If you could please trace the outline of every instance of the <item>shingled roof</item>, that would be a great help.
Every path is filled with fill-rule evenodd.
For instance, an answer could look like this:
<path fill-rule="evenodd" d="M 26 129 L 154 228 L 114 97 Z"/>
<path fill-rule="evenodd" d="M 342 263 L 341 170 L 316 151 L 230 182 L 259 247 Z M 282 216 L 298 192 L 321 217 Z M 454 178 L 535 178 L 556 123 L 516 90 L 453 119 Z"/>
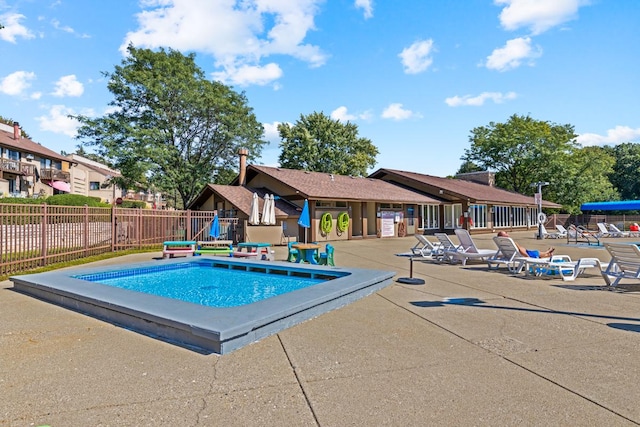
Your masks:
<path fill-rule="evenodd" d="M 443 192 L 443 198 L 455 198 L 469 200 L 475 203 L 502 204 L 521 205 L 535 206 L 534 197 L 528 196 L 491 186 L 474 182 L 458 179 L 444 178 L 412 172 L 390 169 L 380 169 L 370 175 L 370 178 L 382 179 L 421 191 L 429 189 L 429 192 L 438 193 L 441 189 Z M 543 201 L 543 206 L 549 208 L 561 208 L 561 205 L 547 201 Z"/>
<path fill-rule="evenodd" d="M 265 190 L 263 189 L 251 189 L 240 186 L 208 184 L 191 204 L 189 208 L 199 207 L 214 194 L 216 194 L 230 203 L 241 213 L 247 218 L 250 214 L 252 201 L 254 192 L 258 194 L 259 198 L 259 211 L 262 212 Z M 283 200 L 275 200 L 275 217 L 297 216 L 300 214 L 295 207 Z"/>
<path fill-rule="evenodd" d="M 289 194 L 280 194 L 283 196 L 293 198 L 306 198 L 312 200 L 323 200 L 368 201 L 395 203 L 406 203 L 441 204 L 439 200 L 379 179 L 356 177 L 325 173 L 296 170 L 263 166 L 251 165 L 247 167 L 247 182 L 259 174 L 268 176 L 289 188 Z"/>
<path fill-rule="evenodd" d="M 14 132 L 7 129 L 12 129 L 7 125 L 0 126 L 0 145 L 25 153 L 30 153 L 45 158 L 73 163 L 73 161 L 27 138 L 20 137 L 18 140 L 14 139 Z"/>

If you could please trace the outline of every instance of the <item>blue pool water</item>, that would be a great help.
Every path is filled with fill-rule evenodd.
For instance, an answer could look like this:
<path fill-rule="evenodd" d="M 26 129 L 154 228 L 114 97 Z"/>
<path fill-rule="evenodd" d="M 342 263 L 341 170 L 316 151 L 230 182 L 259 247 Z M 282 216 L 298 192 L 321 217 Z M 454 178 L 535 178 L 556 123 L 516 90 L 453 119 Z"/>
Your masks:
<path fill-rule="evenodd" d="M 248 304 L 307 287 L 326 281 L 326 278 L 303 277 L 271 274 L 260 272 L 214 268 L 210 265 L 197 263 L 184 263 L 172 265 L 79 275 L 73 277 L 79 279 L 149 294 L 165 297 L 212 307 L 234 307 Z"/>

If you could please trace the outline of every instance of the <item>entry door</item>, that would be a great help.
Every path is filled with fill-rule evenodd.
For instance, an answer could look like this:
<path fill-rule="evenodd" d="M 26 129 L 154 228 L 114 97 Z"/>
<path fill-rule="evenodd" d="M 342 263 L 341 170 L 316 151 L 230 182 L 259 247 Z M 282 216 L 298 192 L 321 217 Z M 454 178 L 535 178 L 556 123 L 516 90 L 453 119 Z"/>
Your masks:
<path fill-rule="evenodd" d="M 416 233 L 416 206 L 414 205 L 408 205 L 406 211 L 406 223 L 407 221 L 406 234 L 408 235 L 412 235 Z"/>

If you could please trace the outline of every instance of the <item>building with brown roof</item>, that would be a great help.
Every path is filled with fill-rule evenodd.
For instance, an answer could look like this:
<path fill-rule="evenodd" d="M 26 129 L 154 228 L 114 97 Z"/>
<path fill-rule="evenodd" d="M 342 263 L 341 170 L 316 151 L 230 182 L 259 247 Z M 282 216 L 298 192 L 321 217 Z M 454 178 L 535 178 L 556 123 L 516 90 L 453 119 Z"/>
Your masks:
<path fill-rule="evenodd" d="M 437 210 L 427 206 L 421 207 L 419 229 L 425 232 L 448 231 L 460 227 L 468 228 L 471 232 L 491 232 L 501 229 L 528 229 L 537 227 L 538 206 L 535 198 L 495 187 L 492 172 L 484 172 L 459 175 L 458 178 L 443 178 L 419 173 L 388 169 L 380 169 L 370 175 L 370 178 L 380 179 L 404 188 L 411 189 L 438 199 L 441 203 Z M 542 199 L 542 208 L 557 209 L 562 206 Z"/>
<path fill-rule="evenodd" d="M 45 196 L 61 192 L 70 192 L 70 168 L 73 161 L 27 138 L 22 138 L 19 123 L 15 122 L 12 126 L 0 123 L 0 193 L 5 196 L 22 197 L 28 197 L 40 194 Z"/>

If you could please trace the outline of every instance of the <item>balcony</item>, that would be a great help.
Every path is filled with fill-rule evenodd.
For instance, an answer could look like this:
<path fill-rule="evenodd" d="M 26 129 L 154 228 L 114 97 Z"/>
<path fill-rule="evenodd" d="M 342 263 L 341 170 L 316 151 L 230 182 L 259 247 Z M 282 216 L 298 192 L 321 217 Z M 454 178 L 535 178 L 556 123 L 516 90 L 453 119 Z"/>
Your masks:
<path fill-rule="evenodd" d="M 61 170 L 48 168 L 43 168 L 40 172 L 40 179 L 42 180 L 59 181 L 70 182 L 70 173 Z"/>
<path fill-rule="evenodd" d="M 7 172 L 16 174 L 20 175 L 31 176 L 35 175 L 35 167 L 33 164 L 21 162 L 16 160 L 4 159 L 0 159 L 0 170 L 3 172 Z"/>

